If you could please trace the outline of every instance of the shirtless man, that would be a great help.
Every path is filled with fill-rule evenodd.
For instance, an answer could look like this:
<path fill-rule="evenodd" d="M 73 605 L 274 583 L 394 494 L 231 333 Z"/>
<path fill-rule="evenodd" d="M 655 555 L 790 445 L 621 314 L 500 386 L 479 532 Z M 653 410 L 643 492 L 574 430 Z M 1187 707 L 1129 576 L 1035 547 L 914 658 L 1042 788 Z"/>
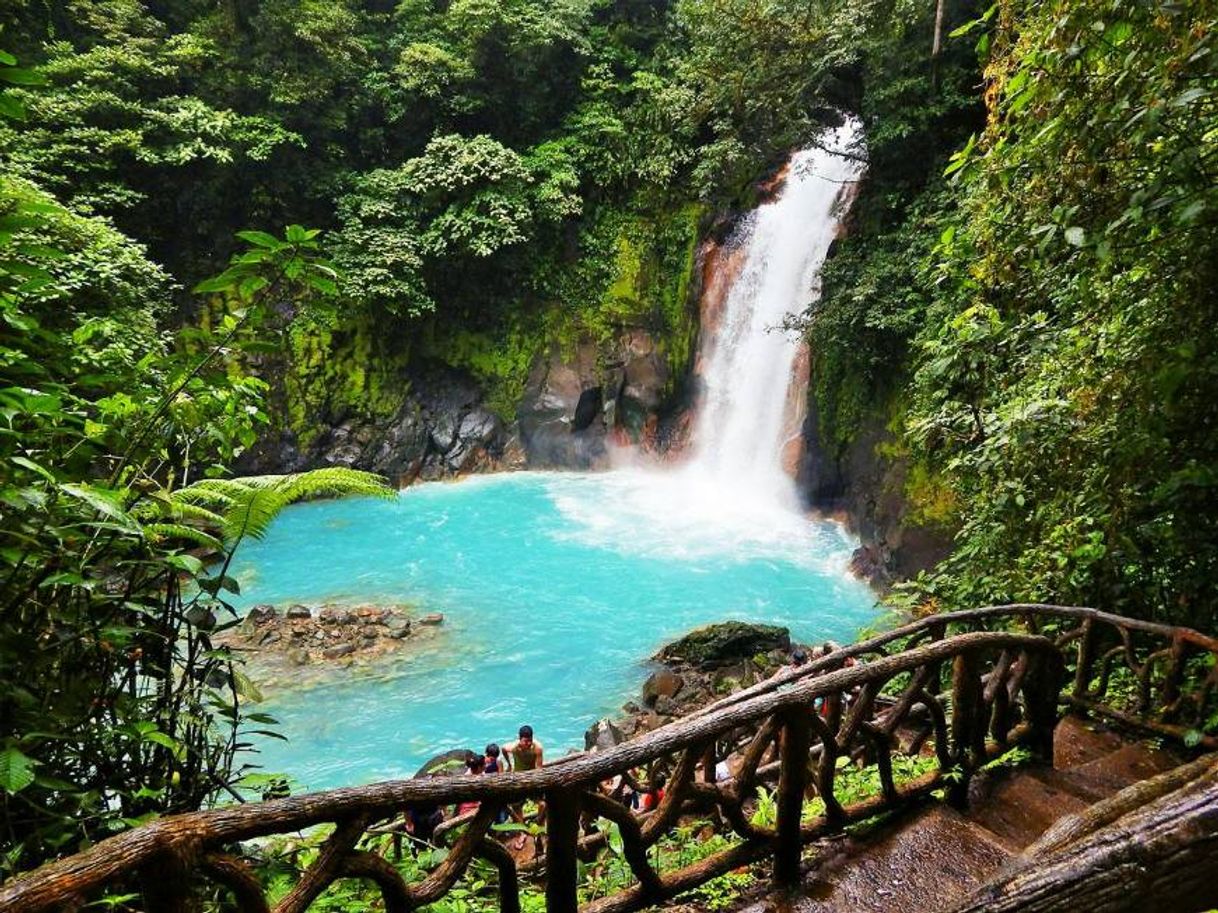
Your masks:
<path fill-rule="evenodd" d="M 528 725 L 522 725 L 518 733 L 518 740 L 507 744 L 503 746 L 503 754 L 511 771 L 526 771 L 540 768 L 543 763 L 543 746 L 533 738 L 533 728 Z"/>
<path fill-rule="evenodd" d="M 502 746 L 502 754 L 507 771 L 525 771 L 541 768 L 543 761 L 543 746 L 534 740 L 532 726 L 522 725 L 518 732 L 518 740 Z M 512 842 L 511 848 L 520 851 L 526 844 L 526 834 L 520 834 L 516 840 Z M 522 806 L 514 806 L 511 810 L 512 817 L 519 823 L 524 823 Z M 544 819 L 544 802 L 539 802 L 536 822 L 541 823 Z"/>

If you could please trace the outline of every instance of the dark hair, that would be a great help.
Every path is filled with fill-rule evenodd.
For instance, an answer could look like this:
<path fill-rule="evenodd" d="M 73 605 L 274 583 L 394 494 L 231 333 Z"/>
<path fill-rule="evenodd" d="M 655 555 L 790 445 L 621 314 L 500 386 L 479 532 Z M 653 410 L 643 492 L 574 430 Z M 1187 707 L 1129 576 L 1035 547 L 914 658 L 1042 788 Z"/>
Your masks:
<path fill-rule="evenodd" d="M 531 726 L 526 724 L 521 726 L 518 733 L 518 738 L 526 738 L 533 739 L 533 730 Z"/>
<path fill-rule="evenodd" d="M 652 785 L 652 790 L 663 789 L 666 784 L 666 776 L 663 774 L 657 774 Z"/>
<path fill-rule="evenodd" d="M 468 751 L 466 757 L 465 762 L 468 769 L 472 771 L 483 769 L 485 765 L 485 758 L 481 755 Z"/>
<path fill-rule="evenodd" d="M 495 743 L 489 743 L 486 747 L 484 752 L 486 756 L 497 757 L 500 755 L 500 747 Z"/>

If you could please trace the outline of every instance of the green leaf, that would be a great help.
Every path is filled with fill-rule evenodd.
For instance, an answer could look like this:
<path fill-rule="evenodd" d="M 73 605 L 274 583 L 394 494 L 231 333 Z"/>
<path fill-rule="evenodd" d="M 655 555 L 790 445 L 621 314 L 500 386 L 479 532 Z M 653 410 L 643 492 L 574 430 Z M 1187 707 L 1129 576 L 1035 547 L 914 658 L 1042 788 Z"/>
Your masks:
<path fill-rule="evenodd" d="M 236 232 L 236 236 L 248 242 L 264 248 L 273 249 L 277 249 L 282 246 L 282 242 L 272 235 L 266 232 L 250 230 Z"/>
<path fill-rule="evenodd" d="M 1080 247 L 1084 245 L 1086 237 L 1084 229 L 1078 226 L 1071 226 L 1066 229 L 1065 234 L 1066 241 L 1073 246 Z"/>
<path fill-rule="evenodd" d="M 182 747 L 179 742 L 163 732 L 157 731 L 147 733 L 143 737 L 144 741 L 159 745 L 166 748 L 175 753 L 179 751 Z"/>
<path fill-rule="evenodd" d="M 41 86 L 46 84 L 45 78 L 42 74 L 30 69 L 14 67 L 8 67 L 0 71 L 0 81 L 4 81 L 14 85 L 35 86 Z"/>
<path fill-rule="evenodd" d="M 33 783 L 36 776 L 34 770 L 37 761 L 25 755 L 18 749 L 11 746 L 0 752 L 0 787 L 10 794 L 15 794 Z"/>
<path fill-rule="evenodd" d="M 201 294 L 223 292 L 232 288 L 235 283 L 234 278 L 226 273 L 205 280 L 194 286 L 193 291 Z"/>
<path fill-rule="evenodd" d="M 234 686 L 237 694 L 246 699 L 256 703 L 261 702 L 264 698 L 262 693 L 255 683 L 244 673 L 240 669 L 233 668 L 233 674 Z"/>
<path fill-rule="evenodd" d="M 1210 90 L 1202 87 L 1195 87 L 1185 91 L 1175 98 L 1170 104 L 1174 107 L 1184 107 L 1210 94 Z"/>
<path fill-rule="evenodd" d="M 10 460 L 14 463 L 35 472 L 50 482 L 56 482 L 55 478 L 48 470 L 32 460 L 22 456 L 13 456 Z"/>
<path fill-rule="evenodd" d="M 15 100 L 0 92 L 0 115 L 16 120 L 25 120 L 27 115 L 25 107 Z"/>
<path fill-rule="evenodd" d="M 139 531 L 139 527 L 123 509 L 116 493 L 96 486 L 85 484 L 60 484 L 58 490 L 83 501 L 99 513 L 115 521 L 120 527 L 132 531 Z"/>
<path fill-rule="evenodd" d="M 1195 747 L 1201 743 L 1203 737 L 1203 733 L 1195 729 L 1189 729 L 1184 735 L 1183 740 L 1185 745 L 1190 748 Z"/>

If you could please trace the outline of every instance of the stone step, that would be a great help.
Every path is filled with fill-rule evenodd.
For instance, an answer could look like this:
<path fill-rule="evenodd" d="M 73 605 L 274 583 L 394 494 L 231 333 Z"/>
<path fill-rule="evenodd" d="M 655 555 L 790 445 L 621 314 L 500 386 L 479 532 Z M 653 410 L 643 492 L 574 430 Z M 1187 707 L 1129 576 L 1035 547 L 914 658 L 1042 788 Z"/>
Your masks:
<path fill-rule="evenodd" d="M 1061 770 L 1079 766 L 1103 757 L 1119 750 L 1127 744 L 1127 740 L 1100 724 L 1074 716 L 1066 716 L 1056 727 L 1054 737 L 1054 768 Z"/>
<path fill-rule="evenodd" d="M 798 913 L 931 913 L 946 908 L 951 900 L 961 898 L 1009 859 L 1011 854 L 986 832 L 949 807 L 937 804 L 900 817 L 869 837 L 836 841 L 817 858 L 805 879 L 805 891 L 793 904 Z M 762 913 L 763 905 L 759 905 L 749 913 Z"/>
<path fill-rule="evenodd" d="M 1037 765 L 979 773 L 970 784 L 969 809 L 961 813 L 942 803 L 911 810 L 862 835 L 824 841 L 805 871 L 803 891 L 782 908 L 785 913 L 931 913 L 948 909 L 1044 833 L 1058 819 L 1079 812 L 1131 784 L 1176 766 L 1182 759 L 1143 743 L 1132 743 L 1099 724 L 1067 716 L 1055 732 L 1054 767 Z M 753 900 L 747 900 L 733 913 L 772 913 L 774 908 L 760 890 Z"/>
<path fill-rule="evenodd" d="M 1081 811 L 1092 803 L 1059 785 L 1037 778 L 1024 769 L 1016 771 L 998 771 L 990 775 L 980 775 L 974 779 L 970 791 L 968 819 L 991 833 L 997 841 L 1012 852 L 1017 852 L 1033 842 L 1052 824 L 1061 817 Z"/>
<path fill-rule="evenodd" d="M 1153 747 L 1145 743 L 1128 743 L 1117 750 L 1103 756 L 1063 771 L 1067 776 L 1088 782 L 1107 790 L 1107 796 L 1128 786 L 1178 766 L 1183 760 L 1171 752 Z"/>

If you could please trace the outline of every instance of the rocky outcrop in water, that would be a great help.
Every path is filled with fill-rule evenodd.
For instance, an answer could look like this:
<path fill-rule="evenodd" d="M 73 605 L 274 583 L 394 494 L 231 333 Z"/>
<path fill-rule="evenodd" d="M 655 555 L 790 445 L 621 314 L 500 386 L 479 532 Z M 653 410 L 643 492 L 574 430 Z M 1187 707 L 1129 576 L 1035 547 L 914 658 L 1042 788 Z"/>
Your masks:
<path fill-rule="evenodd" d="M 251 608 L 240 624 L 216 637 L 217 644 L 229 648 L 246 662 L 251 678 L 260 684 L 277 684 L 286 677 L 298 680 L 307 669 L 308 677 L 323 677 L 328 669 L 346 668 L 354 664 L 371 665 L 432 637 L 444 618 L 437 613 L 420 616 L 408 606 L 347 606 L 327 604 L 319 607 L 258 605 Z"/>
<path fill-rule="evenodd" d="M 727 622 L 697 629 L 662 648 L 652 659 L 656 666 L 643 683 L 639 702 L 632 701 L 622 706 L 624 717 L 614 722 L 614 732 L 629 738 L 656 728 L 730 693 L 767 678 L 789 661 L 794 646 L 785 627 L 735 622 Z M 589 747 L 609 741 L 604 721 L 599 721 L 584 736 Z"/>
<path fill-rule="evenodd" d="M 786 627 L 733 621 L 711 625 L 694 630 L 680 639 L 663 647 L 655 656 L 655 660 L 669 665 L 680 664 L 702 671 L 712 670 L 767 654 L 773 651 L 788 651 L 791 647 L 790 633 Z"/>

